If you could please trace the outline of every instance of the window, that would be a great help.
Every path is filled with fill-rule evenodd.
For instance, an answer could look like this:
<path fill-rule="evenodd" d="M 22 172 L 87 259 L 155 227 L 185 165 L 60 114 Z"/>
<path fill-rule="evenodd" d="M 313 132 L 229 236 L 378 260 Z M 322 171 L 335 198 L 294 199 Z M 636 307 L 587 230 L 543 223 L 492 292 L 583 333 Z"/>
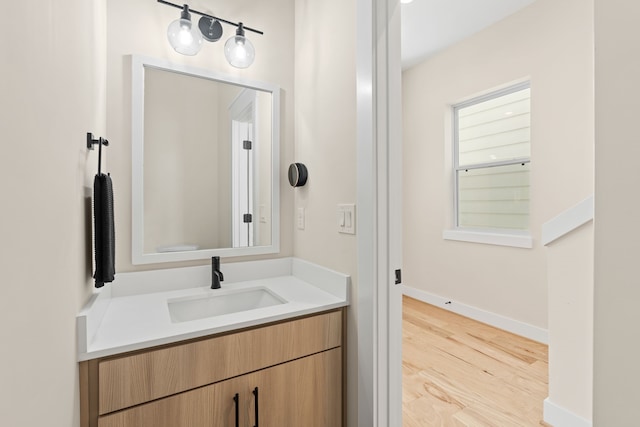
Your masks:
<path fill-rule="evenodd" d="M 507 234 L 526 234 L 529 228 L 530 135 L 530 86 L 526 83 L 495 92 L 454 106 L 454 148 L 455 222 L 457 230 L 480 231 Z"/>

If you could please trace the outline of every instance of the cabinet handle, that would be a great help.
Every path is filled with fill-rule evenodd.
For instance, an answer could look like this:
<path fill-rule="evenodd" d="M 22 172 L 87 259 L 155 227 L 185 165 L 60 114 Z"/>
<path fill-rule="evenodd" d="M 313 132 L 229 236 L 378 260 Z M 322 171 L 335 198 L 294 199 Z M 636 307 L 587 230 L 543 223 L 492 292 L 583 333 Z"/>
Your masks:
<path fill-rule="evenodd" d="M 237 392 L 233 398 L 233 399 L 235 403 L 235 427 L 239 427 L 239 395 Z"/>
<path fill-rule="evenodd" d="M 259 411 L 258 404 L 259 400 L 258 395 L 258 387 L 255 387 L 255 388 L 252 393 L 253 393 L 255 400 L 255 426 L 253 427 L 259 427 Z"/>

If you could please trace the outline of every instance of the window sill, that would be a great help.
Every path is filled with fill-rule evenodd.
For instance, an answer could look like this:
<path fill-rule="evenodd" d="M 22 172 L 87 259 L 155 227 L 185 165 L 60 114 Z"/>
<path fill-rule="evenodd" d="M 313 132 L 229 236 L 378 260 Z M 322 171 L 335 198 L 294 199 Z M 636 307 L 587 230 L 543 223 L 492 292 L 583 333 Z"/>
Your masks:
<path fill-rule="evenodd" d="M 451 230 L 443 230 L 443 239 L 475 243 L 487 244 L 513 247 L 524 248 L 533 248 L 533 238 L 527 233 L 513 233 L 497 231 L 486 231 L 470 230 L 455 229 Z"/>

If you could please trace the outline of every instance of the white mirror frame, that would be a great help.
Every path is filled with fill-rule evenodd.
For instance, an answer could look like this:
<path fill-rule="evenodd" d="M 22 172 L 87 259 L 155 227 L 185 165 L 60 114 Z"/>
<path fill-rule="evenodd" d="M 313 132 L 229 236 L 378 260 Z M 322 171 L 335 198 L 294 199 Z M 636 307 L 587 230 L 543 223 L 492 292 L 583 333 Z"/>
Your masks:
<path fill-rule="evenodd" d="M 276 85 L 229 76 L 207 70 L 140 55 L 132 55 L 132 213 L 132 261 L 133 265 L 206 259 L 213 256 L 232 257 L 279 253 L 280 239 L 280 204 L 279 167 L 280 115 L 280 88 Z M 192 251 L 157 253 L 144 253 L 144 75 L 145 66 L 236 85 L 272 93 L 272 157 L 271 186 L 272 190 L 271 229 L 271 245 L 231 248 L 204 249 Z"/>

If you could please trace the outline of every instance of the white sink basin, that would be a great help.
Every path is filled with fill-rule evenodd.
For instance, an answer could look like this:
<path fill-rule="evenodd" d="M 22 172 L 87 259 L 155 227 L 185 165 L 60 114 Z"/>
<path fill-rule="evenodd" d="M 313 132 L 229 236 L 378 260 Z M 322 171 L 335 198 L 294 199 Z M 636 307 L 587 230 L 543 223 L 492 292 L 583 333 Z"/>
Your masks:
<path fill-rule="evenodd" d="M 267 288 L 263 287 L 250 288 L 233 291 L 225 291 L 211 290 L 210 294 L 205 296 L 201 295 L 167 300 L 168 308 L 172 322 L 176 323 L 224 315 L 277 305 L 286 303 L 287 301 Z"/>

